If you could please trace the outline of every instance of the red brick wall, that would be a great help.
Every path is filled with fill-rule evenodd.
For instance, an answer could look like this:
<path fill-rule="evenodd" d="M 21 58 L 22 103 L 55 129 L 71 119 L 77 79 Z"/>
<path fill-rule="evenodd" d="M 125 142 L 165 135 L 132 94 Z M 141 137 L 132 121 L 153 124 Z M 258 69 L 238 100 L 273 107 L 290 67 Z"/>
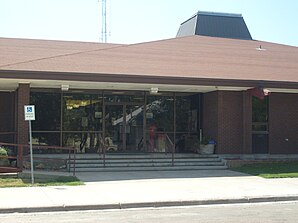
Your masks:
<path fill-rule="evenodd" d="M 15 118 L 15 93 L 13 92 L 0 92 L 0 132 L 15 132 L 15 122 L 14 124 Z M 8 142 L 13 143 L 14 141 L 14 136 L 13 134 L 7 135 L 1 135 L 0 133 L 0 142 Z"/>
<path fill-rule="evenodd" d="M 19 87 L 17 91 L 17 125 L 18 141 L 17 139 L 18 144 L 28 144 L 28 130 L 29 126 L 28 125 L 28 121 L 25 121 L 24 118 L 24 105 L 28 105 L 29 104 L 30 96 L 30 85 L 28 84 L 19 84 Z"/>
<path fill-rule="evenodd" d="M 285 154 L 298 153 L 298 94 L 272 93 L 269 97 L 269 153 L 274 154 Z"/>
<path fill-rule="evenodd" d="M 251 115 L 252 117 L 251 108 L 251 97 L 245 92 L 223 91 L 217 91 L 204 94 L 203 111 L 203 131 L 204 135 L 212 136 L 217 142 L 216 153 L 221 154 L 234 154 L 251 153 Z"/>
<path fill-rule="evenodd" d="M 219 91 L 219 103 L 218 108 L 219 114 L 218 118 L 219 122 L 218 137 L 218 153 L 222 154 L 226 154 L 228 153 L 233 154 L 237 154 L 242 153 L 243 141 L 243 99 L 242 92 L 237 92 Z"/>

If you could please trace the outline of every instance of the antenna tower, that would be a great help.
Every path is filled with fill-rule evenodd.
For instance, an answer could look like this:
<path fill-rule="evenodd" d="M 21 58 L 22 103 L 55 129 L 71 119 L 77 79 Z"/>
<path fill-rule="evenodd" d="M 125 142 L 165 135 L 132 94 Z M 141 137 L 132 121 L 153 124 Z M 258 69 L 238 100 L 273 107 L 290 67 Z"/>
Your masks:
<path fill-rule="evenodd" d="M 106 43 L 107 41 L 107 4 L 106 0 L 101 0 L 102 2 L 101 7 L 102 7 L 101 11 L 102 15 L 101 14 L 102 18 L 101 33 L 101 42 Z"/>

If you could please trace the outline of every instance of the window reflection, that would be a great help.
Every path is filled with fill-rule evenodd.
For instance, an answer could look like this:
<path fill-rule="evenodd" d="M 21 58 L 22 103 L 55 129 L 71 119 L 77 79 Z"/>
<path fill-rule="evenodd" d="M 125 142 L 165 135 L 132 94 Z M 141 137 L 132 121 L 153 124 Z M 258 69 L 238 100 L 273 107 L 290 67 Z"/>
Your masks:
<path fill-rule="evenodd" d="M 63 96 L 63 131 L 98 131 L 102 130 L 102 99 L 101 95 L 77 94 L 67 94 Z"/>
<path fill-rule="evenodd" d="M 144 92 L 140 91 L 106 91 L 105 90 L 104 95 L 105 102 L 109 103 L 112 102 L 128 102 L 139 103 L 143 103 L 144 101 Z"/>
<path fill-rule="evenodd" d="M 41 132 L 43 133 L 37 132 L 33 132 L 32 135 L 32 143 L 33 145 L 48 146 L 60 146 L 60 133 L 53 133 Z M 63 150 L 49 149 L 44 149 L 34 149 L 34 153 L 36 154 L 45 153 L 63 153 L 67 151 Z"/>
<path fill-rule="evenodd" d="M 199 140 L 198 133 L 200 103 L 199 99 L 200 95 L 198 94 L 192 95 L 194 94 L 177 94 L 176 97 L 176 153 L 196 153 L 199 146 Z"/>
<path fill-rule="evenodd" d="M 77 152 L 84 153 L 92 153 L 101 152 L 100 149 L 102 148 L 101 146 L 103 142 L 102 139 L 102 133 L 98 132 L 77 132 L 73 133 L 64 133 L 63 136 L 63 146 L 67 147 L 71 147 L 75 148 Z"/>
<path fill-rule="evenodd" d="M 174 129 L 174 97 L 173 93 L 168 95 L 147 95 L 146 127 L 147 151 L 150 152 L 168 152 L 168 144 L 173 144 L 173 139 L 168 135 L 173 133 Z"/>
<path fill-rule="evenodd" d="M 100 151 L 103 144 L 109 145 L 109 151 L 142 152 L 171 152 L 176 145 L 176 152 L 195 152 L 191 145 L 196 144 L 197 133 L 199 122 L 199 111 L 200 109 L 199 94 L 173 93 L 160 93 L 152 95 L 141 92 L 126 91 L 126 92 L 114 91 L 107 91 L 103 93 L 75 93 L 71 92 L 55 93 L 43 93 L 31 92 L 31 103 L 36 105 L 37 119 L 34 123 L 34 136 L 35 144 L 44 145 L 51 145 L 75 147 L 78 152 L 86 153 Z M 105 136 L 103 136 L 103 124 L 105 127 Z M 105 114 L 103 114 L 103 107 L 105 104 Z M 173 128 L 176 122 L 176 129 Z"/>
<path fill-rule="evenodd" d="M 57 93 L 32 92 L 30 96 L 30 103 L 35 106 L 35 116 L 36 120 L 32 122 L 32 129 L 35 131 L 51 131 L 60 130 L 61 128 L 61 94 Z"/>
<path fill-rule="evenodd" d="M 191 102 L 189 96 L 176 96 L 176 131 L 179 132 L 190 132 L 190 131 L 192 127 L 192 121 L 195 122 L 197 121 L 196 117 L 196 113 L 192 114 L 190 106 Z"/>
<path fill-rule="evenodd" d="M 268 124 L 268 113 L 269 97 L 267 96 L 262 100 L 256 97 L 252 97 L 252 146 L 253 153 L 268 153 L 268 135 L 269 131 Z"/>

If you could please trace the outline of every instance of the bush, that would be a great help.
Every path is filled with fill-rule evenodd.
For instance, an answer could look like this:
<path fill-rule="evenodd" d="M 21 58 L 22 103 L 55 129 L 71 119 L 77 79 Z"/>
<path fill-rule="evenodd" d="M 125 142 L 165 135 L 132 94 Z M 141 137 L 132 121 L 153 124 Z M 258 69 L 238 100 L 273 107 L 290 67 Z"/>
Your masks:
<path fill-rule="evenodd" d="M 0 156 L 8 156 L 7 150 L 3 147 L 0 147 Z"/>

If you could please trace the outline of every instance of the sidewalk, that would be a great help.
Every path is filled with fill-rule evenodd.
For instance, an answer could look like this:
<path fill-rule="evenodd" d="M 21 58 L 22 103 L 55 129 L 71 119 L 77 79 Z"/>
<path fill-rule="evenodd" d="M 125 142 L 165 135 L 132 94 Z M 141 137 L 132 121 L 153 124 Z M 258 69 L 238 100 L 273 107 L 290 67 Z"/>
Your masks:
<path fill-rule="evenodd" d="M 286 179 L 265 179 L 247 175 L 227 170 L 218 170 L 216 171 L 172 171 L 138 172 L 98 173 L 78 173 L 77 176 L 87 184 L 83 186 L 64 186 L 42 187 L 10 188 L 0 188 L 1 199 L 0 200 L 0 213 L 21 212 L 55 211 L 105 209 L 171 206 L 208 204 L 277 201 L 298 200 L 298 178 Z"/>

